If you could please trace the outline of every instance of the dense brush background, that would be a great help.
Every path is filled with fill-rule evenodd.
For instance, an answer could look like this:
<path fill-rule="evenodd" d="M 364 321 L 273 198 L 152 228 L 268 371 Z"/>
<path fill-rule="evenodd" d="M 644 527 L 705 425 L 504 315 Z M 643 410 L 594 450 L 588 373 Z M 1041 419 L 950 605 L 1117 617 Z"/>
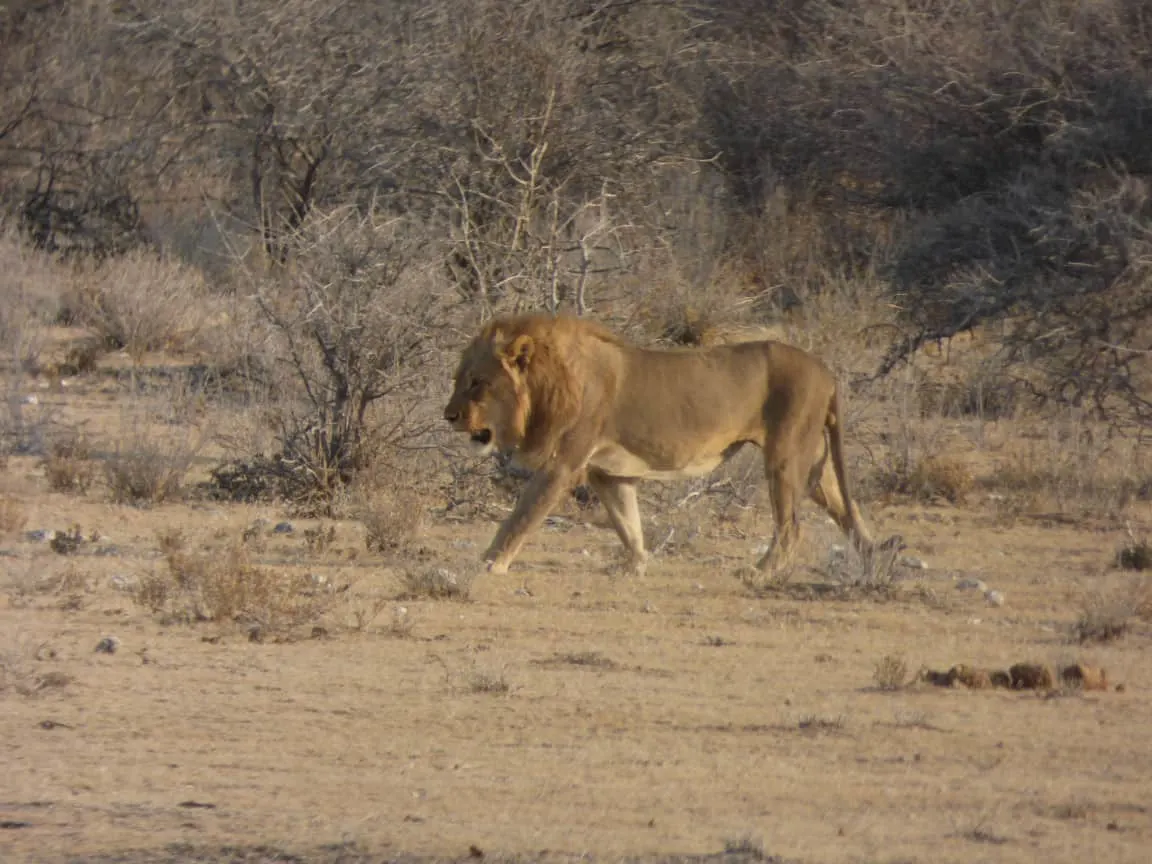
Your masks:
<path fill-rule="evenodd" d="M 99 367 L 104 351 L 125 351 L 138 369 L 158 350 L 191 366 L 180 386 L 260 416 L 245 429 L 207 430 L 235 459 L 219 483 L 236 494 L 263 492 L 324 503 L 369 466 L 437 448 L 436 421 L 455 350 L 482 318 L 502 311 L 539 308 L 596 315 L 648 343 L 702 344 L 731 328 L 768 328 L 823 354 L 861 396 L 911 412 L 1000 418 L 1033 409 L 1138 430 L 1150 420 L 1152 92 L 1152 6 L 1141 0 L 614 0 L 346 0 L 5 1 L 0 8 L 0 206 L 4 215 L 4 346 L 14 352 L 8 402 L 17 404 L 28 374 L 75 375 Z M 915 369 L 915 357 L 974 329 L 982 338 L 965 366 L 942 377 Z M 8 451 L 38 448 L 28 416 L 13 408 L 5 427 Z M 56 357 L 41 332 L 61 324 L 88 333 Z"/>

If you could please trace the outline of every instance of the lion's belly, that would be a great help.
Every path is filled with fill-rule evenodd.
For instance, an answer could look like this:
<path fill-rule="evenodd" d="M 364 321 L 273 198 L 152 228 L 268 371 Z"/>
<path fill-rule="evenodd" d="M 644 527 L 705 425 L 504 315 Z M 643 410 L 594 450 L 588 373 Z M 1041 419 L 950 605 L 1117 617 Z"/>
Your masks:
<path fill-rule="evenodd" d="M 631 452 L 618 445 L 610 445 L 597 450 L 588 462 L 588 467 L 598 469 L 611 476 L 668 481 L 702 476 L 711 472 L 726 459 L 728 453 L 701 453 L 673 466 L 652 463 L 644 457 Z"/>

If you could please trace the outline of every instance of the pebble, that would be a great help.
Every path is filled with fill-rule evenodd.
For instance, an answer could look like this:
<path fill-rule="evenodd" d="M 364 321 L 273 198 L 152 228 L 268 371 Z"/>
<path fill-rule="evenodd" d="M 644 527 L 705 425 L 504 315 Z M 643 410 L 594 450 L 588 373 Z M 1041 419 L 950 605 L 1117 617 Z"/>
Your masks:
<path fill-rule="evenodd" d="M 997 607 L 1004 606 L 1005 598 L 1001 592 L 994 590 L 987 590 L 984 595 L 985 599 L 989 605 Z"/>
<path fill-rule="evenodd" d="M 912 556 L 903 556 L 900 560 L 900 564 L 905 567 L 912 569 L 927 570 L 929 566 L 922 559 Z"/>
<path fill-rule="evenodd" d="M 294 527 L 291 522 L 284 521 L 276 524 L 273 529 L 273 533 L 280 534 L 290 534 L 294 533 Z"/>
<path fill-rule="evenodd" d="M 112 636 L 108 636 L 101 639 L 97 644 L 94 650 L 98 653 L 114 654 L 120 646 L 120 640 L 116 637 Z"/>
<path fill-rule="evenodd" d="M 982 580 L 971 578 L 965 578 L 956 582 L 955 586 L 957 590 L 964 590 L 986 592 L 988 589 L 986 585 Z"/>

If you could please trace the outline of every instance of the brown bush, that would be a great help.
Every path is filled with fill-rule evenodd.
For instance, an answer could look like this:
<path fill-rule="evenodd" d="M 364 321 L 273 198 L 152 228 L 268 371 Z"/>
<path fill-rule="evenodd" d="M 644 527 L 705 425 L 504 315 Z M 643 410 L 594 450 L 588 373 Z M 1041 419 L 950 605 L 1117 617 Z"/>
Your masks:
<path fill-rule="evenodd" d="M 149 573 L 141 579 L 134 595 L 137 603 L 172 620 L 254 623 L 269 631 L 282 630 L 316 620 L 328 607 L 331 598 L 314 590 L 306 575 L 281 573 L 252 564 L 243 545 L 237 544 L 223 550 L 195 553 L 172 549 L 165 555 L 166 571 Z"/>
<path fill-rule="evenodd" d="M 91 447 L 86 435 L 76 430 L 53 438 L 49 445 L 48 451 L 41 463 L 49 488 L 54 491 L 75 493 L 83 495 L 89 490 L 96 476 L 96 465 L 92 459 Z"/>

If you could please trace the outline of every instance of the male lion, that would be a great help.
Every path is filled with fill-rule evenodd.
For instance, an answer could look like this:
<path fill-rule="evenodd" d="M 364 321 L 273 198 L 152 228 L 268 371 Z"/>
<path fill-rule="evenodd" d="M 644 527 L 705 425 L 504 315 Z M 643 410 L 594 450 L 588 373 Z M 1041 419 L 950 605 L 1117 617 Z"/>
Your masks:
<path fill-rule="evenodd" d="M 862 553 L 875 547 L 849 492 L 845 474 L 837 381 L 825 365 L 802 350 L 774 341 L 747 342 L 699 349 L 654 350 L 634 346 L 595 322 L 571 317 L 528 314 L 501 318 L 488 323 L 464 349 L 455 376 L 455 388 L 443 414 L 456 430 L 467 433 L 480 452 L 511 451 L 515 462 L 535 472 L 485 554 L 489 572 L 505 573 L 526 539 L 584 470 L 629 554 L 630 570 L 642 574 L 647 561 L 635 486 L 642 479 L 674 479 L 707 474 L 749 442 L 761 448 L 770 485 L 777 537 L 756 566 L 763 570 L 789 559 L 799 534 L 797 507 L 806 492 L 825 509 Z"/>

